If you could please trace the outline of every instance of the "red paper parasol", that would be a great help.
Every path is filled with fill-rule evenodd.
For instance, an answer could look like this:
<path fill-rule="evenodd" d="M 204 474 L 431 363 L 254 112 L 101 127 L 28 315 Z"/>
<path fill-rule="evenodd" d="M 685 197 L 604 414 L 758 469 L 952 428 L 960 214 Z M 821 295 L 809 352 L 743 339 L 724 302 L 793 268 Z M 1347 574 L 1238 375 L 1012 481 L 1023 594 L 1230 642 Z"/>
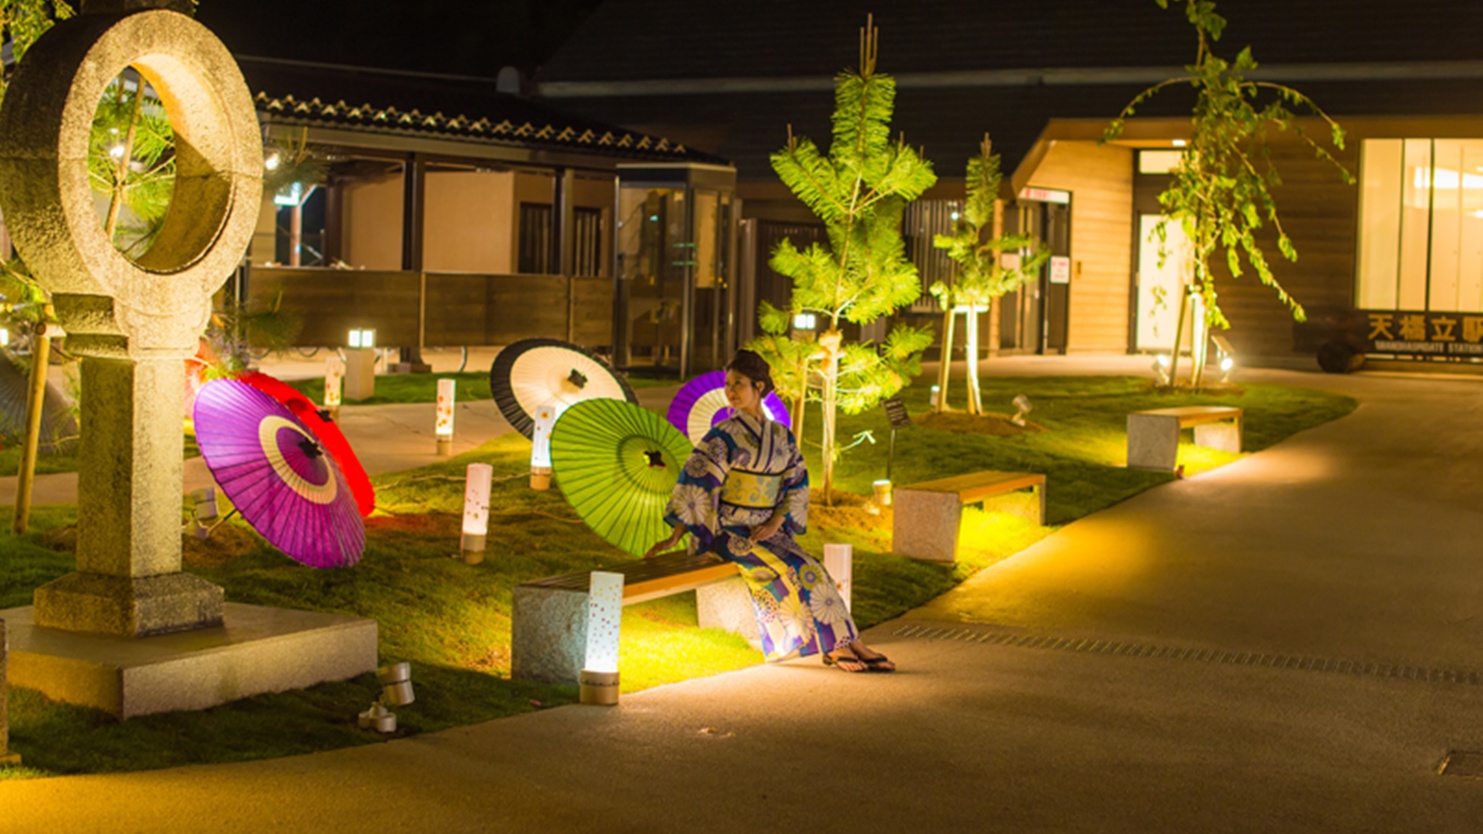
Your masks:
<path fill-rule="evenodd" d="M 194 413 L 198 443 L 209 470 L 240 513 L 267 540 L 299 563 L 318 568 L 343 567 L 358 563 L 365 546 L 364 526 L 342 472 L 310 431 L 282 403 L 242 381 L 221 379 L 206 384 L 198 394 Z"/>
<path fill-rule="evenodd" d="M 250 371 L 238 376 L 241 381 L 270 396 L 289 408 L 333 457 L 344 475 L 362 517 L 369 517 L 375 508 L 375 493 L 369 478 L 348 441 L 335 422 L 322 410 L 304 395 L 284 382 L 260 372 Z"/>

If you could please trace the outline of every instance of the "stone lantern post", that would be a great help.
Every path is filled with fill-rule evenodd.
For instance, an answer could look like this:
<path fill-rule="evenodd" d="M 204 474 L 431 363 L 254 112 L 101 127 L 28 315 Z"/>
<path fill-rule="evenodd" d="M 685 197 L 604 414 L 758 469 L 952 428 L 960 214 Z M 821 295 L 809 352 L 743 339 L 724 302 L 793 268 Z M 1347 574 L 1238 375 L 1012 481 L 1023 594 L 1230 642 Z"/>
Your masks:
<path fill-rule="evenodd" d="M 35 591 L 36 625 L 133 637 L 190 629 L 222 622 L 222 589 L 181 571 L 182 409 L 184 367 L 208 321 L 212 295 L 234 271 L 249 241 L 261 201 L 262 149 L 254 107 L 236 64 L 221 42 L 188 15 L 162 7 L 188 3 L 84 2 L 82 16 L 60 23 L 39 40 L 17 68 L 0 111 L 0 206 L 18 250 L 37 279 L 51 292 L 71 351 L 83 357 L 77 570 Z M 88 144 L 95 109 L 106 88 L 126 67 L 133 67 L 161 98 L 175 132 L 177 173 L 172 201 L 155 245 L 135 261 L 118 252 L 97 217 L 88 180 Z"/>

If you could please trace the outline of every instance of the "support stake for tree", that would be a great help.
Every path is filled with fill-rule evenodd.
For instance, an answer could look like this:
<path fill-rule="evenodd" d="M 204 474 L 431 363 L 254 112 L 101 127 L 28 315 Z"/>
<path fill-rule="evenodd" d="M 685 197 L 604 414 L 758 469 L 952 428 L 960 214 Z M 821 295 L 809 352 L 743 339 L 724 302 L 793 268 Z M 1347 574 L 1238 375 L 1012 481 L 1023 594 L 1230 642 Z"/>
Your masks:
<path fill-rule="evenodd" d="M 25 419 L 25 434 L 23 439 L 12 528 L 12 534 L 23 535 L 27 530 L 47 381 L 50 342 L 46 332 L 47 323 L 43 320 L 35 325 L 32 340 L 32 363 Z"/>

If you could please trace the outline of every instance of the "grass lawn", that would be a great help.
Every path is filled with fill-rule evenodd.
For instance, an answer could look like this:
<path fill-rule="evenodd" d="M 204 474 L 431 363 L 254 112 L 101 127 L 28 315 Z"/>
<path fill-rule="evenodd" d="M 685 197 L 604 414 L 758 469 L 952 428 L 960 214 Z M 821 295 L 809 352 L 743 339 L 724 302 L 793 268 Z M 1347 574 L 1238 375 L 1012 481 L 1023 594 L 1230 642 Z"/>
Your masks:
<path fill-rule="evenodd" d="M 383 661 L 411 660 L 417 703 L 398 710 L 402 734 L 422 733 L 572 702 L 576 688 L 509 681 L 509 617 L 512 587 L 530 579 L 609 565 L 632 558 L 603 542 L 578 520 L 557 490 L 539 494 L 526 488 L 529 444 L 517 435 L 492 440 L 473 452 L 420 470 L 378 476 L 379 511 L 368 523 L 365 559 L 353 568 L 317 572 L 292 563 L 235 521 L 219 529 L 206 548 L 188 539 L 187 569 L 223 586 L 230 601 L 354 614 L 379 620 Z M 988 408 L 1010 411 L 1009 399 L 1023 391 L 1035 405 L 1029 419 L 1048 430 L 992 438 L 916 426 L 899 432 L 892 478 L 900 484 L 983 469 L 1023 469 L 1048 473 L 1050 523 L 1064 524 L 1173 477 L 1123 469 L 1124 415 L 1131 410 L 1196 402 L 1237 404 L 1246 409 L 1246 448 L 1256 450 L 1349 412 L 1355 402 L 1337 395 L 1260 385 L 1227 397 L 1154 394 L 1129 378 L 986 379 L 983 390 Z M 0 779 L 152 768 L 190 763 L 265 758 L 383 740 L 354 726 L 378 690 L 368 674 L 352 681 L 241 701 L 203 712 L 150 716 L 119 723 L 101 712 L 51 703 L 31 691 L 11 690 L 11 747 L 24 756 L 27 768 L 0 771 Z M 966 511 L 963 542 L 956 565 L 926 564 L 890 554 L 890 515 L 876 513 L 862 498 L 848 495 L 831 507 L 814 506 L 804 546 L 817 554 L 826 540 L 855 545 L 855 616 L 862 628 L 884 621 L 932 598 L 986 565 L 1010 556 L 1053 531 L 1004 513 Z M 762 658 L 733 634 L 696 628 L 693 593 L 628 607 L 623 614 L 622 664 L 626 691 L 757 664 Z M 28 604 L 33 588 L 72 569 L 69 528 L 75 521 L 75 506 L 36 508 L 32 533 L 19 538 L 0 533 L 0 608 Z M 449 557 L 457 551 L 464 467 L 481 460 L 495 466 L 488 559 L 476 567 Z M 838 465 L 836 489 L 867 495 L 871 481 L 884 475 L 889 430 L 882 409 L 841 419 L 842 439 L 868 431 L 878 441 L 857 446 Z M 1188 472 L 1202 471 L 1237 457 L 1213 452 L 1198 454 L 1187 445 L 1181 451 Z M 926 383 L 908 390 L 903 398 L 918 421 L 927 410 Z M 818 486 L 818 450 L 805 447 Z M 819 424 L 816 411 L 807 416 L 807 435 Z"/>

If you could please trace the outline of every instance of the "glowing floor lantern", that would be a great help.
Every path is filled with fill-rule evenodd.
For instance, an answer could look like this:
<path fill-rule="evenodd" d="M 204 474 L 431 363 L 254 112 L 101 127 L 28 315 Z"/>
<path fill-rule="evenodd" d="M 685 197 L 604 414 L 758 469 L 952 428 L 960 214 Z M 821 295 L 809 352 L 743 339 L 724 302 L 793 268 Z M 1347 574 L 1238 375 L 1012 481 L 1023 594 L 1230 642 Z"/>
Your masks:
<path fill-rule="evenodd" d="M 492 465 L 484 463 L 472 463 L 467 468 L 465 499 L 461 543 L 461 553 L 465 562 L 472 565 L 483 562 L 488 527 L 490 496 L 492 481 Z"/>
<path fill-rule="evenodd" d="M 824 544 L 824 566 L 826 571 L 835 583 L 841 594 L 847 609 L 852 608 L 852 545 L 846 544 Z"/>
<path fill-rule="evenodd" d="M 530 487 L 536 490 L 549 490 L 552 469 L 550 450 L 550 439 L 552 429 L 560 413 L 560 409 L 554 404 L 547 404 L 536 407 L 531 439 L 532 443 Z"/>
<path fill-rule="evenodd" d="M 342 400 L 342 387 L 344 375 L 344 366 L 336 356 L 327 360 L 325 376 L 325 386 L 323 402 L 324 406 L 329 412 L 332 418 L 337 419 L 339 410 Z"/>
<path fill-rule="evenodd" d="M 437 444 L 437 455 L 446 456 L 451 454 L 454 428 L 454 410 L 456 390 L 456 380 L 449 378 L 438 379 L 435 425 L 435 432 Z"/>
<path fill-rule="evenodd" d="M 618 657 L 624 576 L 618 573 L 593 571 L 590 577 L 587 617 L 585 662 L 579 678 L 579 697 L 581 703 L 596 705 L 617 705 L 619 696 Z"/>

